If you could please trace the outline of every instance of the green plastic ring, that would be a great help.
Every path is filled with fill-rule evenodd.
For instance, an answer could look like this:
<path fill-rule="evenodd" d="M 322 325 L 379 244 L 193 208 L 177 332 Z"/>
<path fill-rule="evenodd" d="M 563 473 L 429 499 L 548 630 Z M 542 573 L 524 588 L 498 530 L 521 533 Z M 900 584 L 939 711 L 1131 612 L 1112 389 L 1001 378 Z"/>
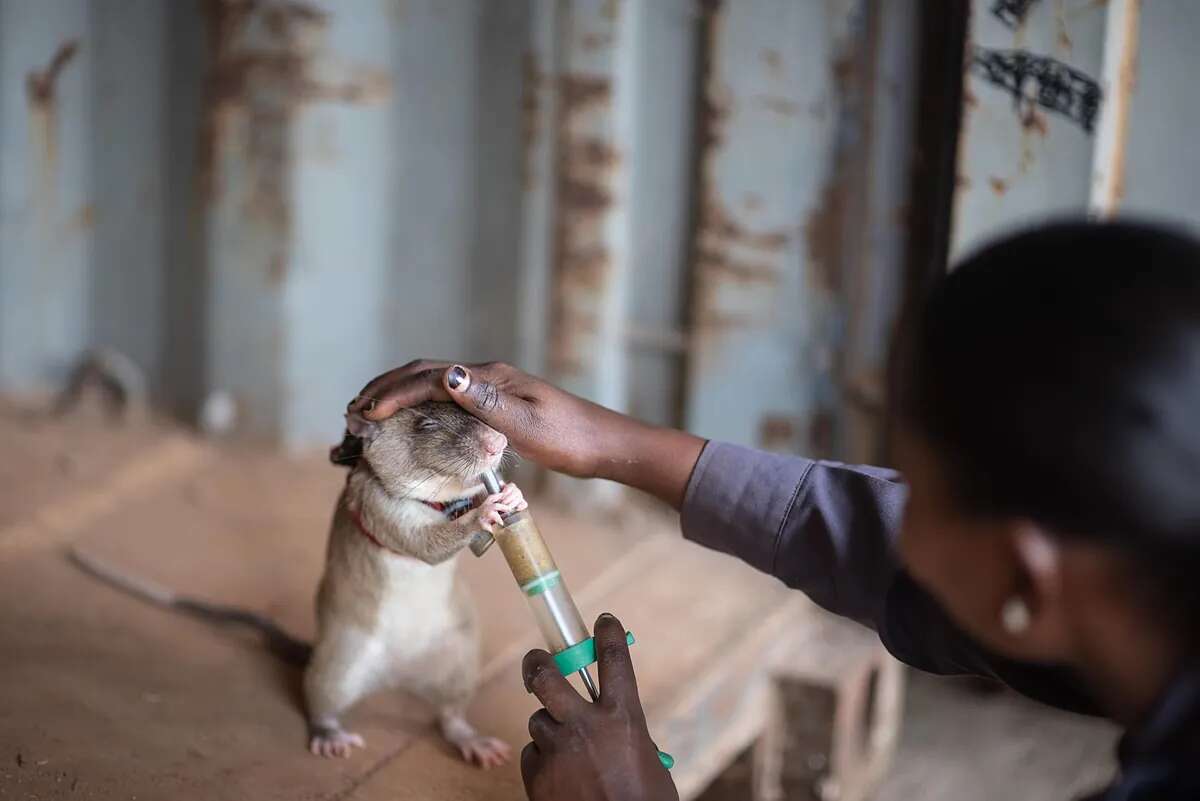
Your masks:
<path fill-rule="evenodd" d="M 556 570 L 555 571 L 534 579 L 521 586 L 522 591 L 529 596 L 537 596 L 551 589 L 560 583 L 560 572 Z"/>
<path fill-rule="evenodd" d="M 594 638 L 590 637 L 553 655 L 555 662 L 561 674 L 566 678 L 596 662 L 596 652 Z M 626 632 L 626 642 L 631 647 L 635 642 L 632 632 Z"/>
<path fill-rule="evenodd" d="M 554 659 L 561 674 L 566 677 L 583 669 L 596 662 L 596 654 L 594 638 L 590 637 L 555 654 Z M 670 754 L 659 750 L 658 755 L 659 760 L 665 769 L 671 770 L 676 762 Z M 635 645 L 635 639 L 632 632 L 626 631 L 626 644 L 630 646 Z"/>

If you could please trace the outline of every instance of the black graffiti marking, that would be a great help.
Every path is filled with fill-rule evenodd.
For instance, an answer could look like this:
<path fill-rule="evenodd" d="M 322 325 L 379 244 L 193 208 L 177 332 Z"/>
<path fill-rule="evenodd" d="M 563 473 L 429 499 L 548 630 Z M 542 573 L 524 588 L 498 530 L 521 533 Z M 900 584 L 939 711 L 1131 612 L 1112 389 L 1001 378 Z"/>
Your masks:
<path fill-rule="evenodd" d="M 1007 26 L 1015 29 L 1020 25 L 1031 7 L 1038 0 L 995 0 L 991 9 L 991 13 Z"/>
<path fill-rule="evenodd" d="M 1102 98 L 1102 90 L 1097 82 L 1083 73 L 1055 59 L 1018 50 L 1005 51 L 974 47 L 971 66 L 975 74 L 1010 93 L 1018 110 L 1024 105 L 1035 105 L 1064 115 L 1080 124 L 1084 131 L 1092 133 Z"/>

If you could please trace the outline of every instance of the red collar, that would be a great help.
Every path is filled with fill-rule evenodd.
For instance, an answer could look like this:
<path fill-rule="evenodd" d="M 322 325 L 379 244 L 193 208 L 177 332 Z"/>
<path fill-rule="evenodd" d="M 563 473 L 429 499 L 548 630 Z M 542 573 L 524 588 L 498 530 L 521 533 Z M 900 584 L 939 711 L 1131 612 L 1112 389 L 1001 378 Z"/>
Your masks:
<path fill-rule="evenodd" d="M 386 545 L 375 536 L 371 532 L 366 526 L 360 514 L 356 510 L 350 509 L 347 505 L 346 510 L 357 528 L 365 537 L 375 545 L 380 548 L 398 556 L 403 556 L 407 557 L 407 555 Z"/>
<path fill-rule="evenodd" d="M 452 521 L 471 509 L 473 505 L 473 499 L 463 498 L 445 502 L 438 502 L 423 500 L 421 502 L 431 508 L 446 515 Z M 400 556 L 408 555 L 386 545 L 373 534 L 366 526 L 360 514 L 347 506 L 346 510 L 358 529 L 364 536 L 378 547 Z"/>

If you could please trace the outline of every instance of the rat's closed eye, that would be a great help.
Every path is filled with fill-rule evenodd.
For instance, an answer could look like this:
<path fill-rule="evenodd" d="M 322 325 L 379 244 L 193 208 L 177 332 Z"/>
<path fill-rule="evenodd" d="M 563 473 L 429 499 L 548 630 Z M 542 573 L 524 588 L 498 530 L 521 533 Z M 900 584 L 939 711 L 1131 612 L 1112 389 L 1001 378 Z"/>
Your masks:
<path fill-rule="evenodd" d="M 422 431 L 431 431 L 436 430 L 439 426 L 437 422 L 431 418 L 423 418 L 417 422 L 415 428 Z"/>

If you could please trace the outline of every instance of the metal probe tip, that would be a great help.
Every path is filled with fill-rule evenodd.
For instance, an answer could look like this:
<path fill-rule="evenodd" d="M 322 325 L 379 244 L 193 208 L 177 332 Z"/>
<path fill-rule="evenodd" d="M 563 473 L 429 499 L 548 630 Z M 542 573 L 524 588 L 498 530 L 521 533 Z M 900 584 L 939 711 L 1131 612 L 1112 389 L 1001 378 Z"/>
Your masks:
<path fill-rule="evenodd" d="M 498 494 L 501 490 L 501 485 L 498 477 L 493 470 L 489 469 L 482 472 L 480 477 L 489 495 Z"/>
<path fill-rule="evenodd" d="M 599 701 L 599 691 L 590 673 L 589 669 L 585 667 L 579 670 L 578 673 L 584 684 L 593 702 Z"/>

